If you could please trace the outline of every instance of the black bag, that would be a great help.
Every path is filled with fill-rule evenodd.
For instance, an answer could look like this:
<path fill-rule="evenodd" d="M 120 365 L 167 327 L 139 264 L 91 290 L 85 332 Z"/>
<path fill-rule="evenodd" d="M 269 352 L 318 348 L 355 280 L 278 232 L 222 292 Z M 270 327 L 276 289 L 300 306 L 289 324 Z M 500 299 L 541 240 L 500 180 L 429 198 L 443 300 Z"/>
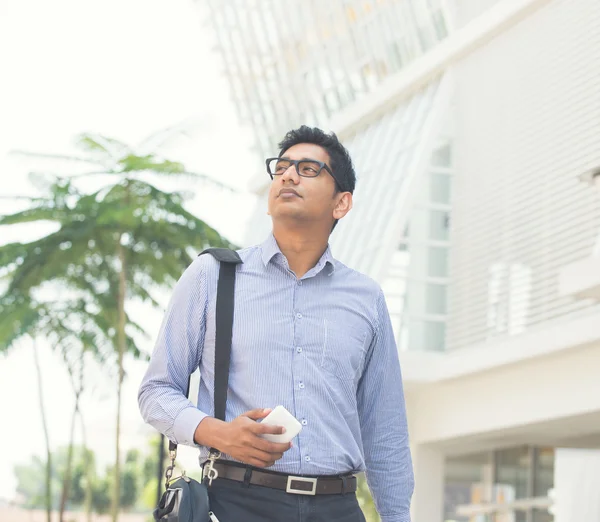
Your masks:
<path fill-rule="evenodd" d="M 233 320 L 236 265 L 242 262 L 237 252 L 227 249 L 211 248 L 204 251 L 199 255 L 209 253 L 220 262 L 216 307 L 215 373 L 215 383 L 214 402 L 215 418 L 225 421 L 225 412 L 228 384 Z M 212 447 L 210 451 L 208 469 L 201 483 L 184 475 L 174 480 L 171 479 L 175 464 L 177 445 L 170 441 L 169 448 L 171 463 L 165 473 L 165 486 L 166 490 L 153 514 L 155 521 L 159 522 L 219 522 L 210 510 L 207 486 L 217 474 L 212 468 L 212 463 L 220 457 L 220 452 Z M 188 379 L 188 390 L 186 395 L 189 395 L 190 382 Z"/>

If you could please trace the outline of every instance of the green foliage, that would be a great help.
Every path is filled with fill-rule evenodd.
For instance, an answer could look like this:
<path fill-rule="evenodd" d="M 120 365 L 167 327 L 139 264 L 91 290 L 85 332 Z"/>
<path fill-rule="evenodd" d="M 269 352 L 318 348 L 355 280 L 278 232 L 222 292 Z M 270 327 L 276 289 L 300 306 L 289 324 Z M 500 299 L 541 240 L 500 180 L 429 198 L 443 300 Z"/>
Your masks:
<path fill-rule="evenodd" d="M 23 336 L 43 336 L 60 349 L 72 377 L 74 358 L 90 353 L 100 362 L 116 361 L 117 387 L 117 457 L 112 485 L 108 478 L 94 485 L 93 503 L 98 512 L 106 510 L 106 498 L 113 485 L 112 512 L 115 521 L 119 499 L 122 507 L 131 507 L 141 490 L 133 464 L 120 471 L 119 426 L 124 353 L 141 356 L 140 340 L 147 334 L 124 310 L 128 301 L 135 300 L 159 306 L 152 292 L 161 288 L 170 288 L 193 259 L 193 252 L 211 246 L 234 247 L 223 236 L 185 209 L 185 193 L 163 191 L 149 181 L 149 176 L 168 178 L 182 176 L 224 187 L 205 176 L 188 171 L 183 164 L 163 157 L 148 147 L 169 139 L 177 133 L 169 129 L 151 137 L 137 150 L 116 139 L 97 134 L 83 134 L 76 140 L 80 153 L 73 157 L 50 154 L 27 154 L 42 159 L 67 161 L 86 168 L 74 175 L 32 173 L 41 190 L 41 196 L 29 198 L 27 209 L 0 216 L 0 226 L 49 222 L 55 225 L 55 230 L 31 242 L 16 242 L 0 246 L 0 281 L 4 285 L 0 297 L 0 353 L 8 351 Z M 86 194 L 78 185 L 78 178 L 100 176 L 108 183 L 102 188 Z M 75 484 L 72 489 L 78 500 L 82 493 Z"/>
<path fill-rule="evenodd" d="M 184 193 L 162 191 L 146 180 L 147 174 L 191 177 L 223 187 L 205 176 L 187 171 L 183 165 L 150 152 L 136 153 L 132 148 L 116 139 L 96 134 L 82 134 L 76 142 L 82 153 L 73 157 L 58 155 L 32 154 L 27 155 L 52 160 L 70 160 L 76 164 L 90 164 L 95 170 L 72 176 L 38 176 L 38 183 L 43 192 L 42 196 L 29 198 L 29 207 L 14 214 L 0 215 L 0 225 L 52 222 L 59 226 L 56 231 L 28 243 L 16 242 L 0 246 L 0 275 L 6 282 L 6 288 L 0 299 L 0 352 L 8 349 L 23 335 L 34 332 L 49 310 L 36 297 L 36 291 L 50 282 L 59 291 L 69 288 L 74 301 L 71 307 L 63 307 L 63 317 L 80 314 L 91 326 L 89 334 L 92 345 L 116 343 L 116 304 L 120 265 L 117 250 L 119 244 L 123 246 L 125 253 L 127 296 L 158 306 L 151 291 L 159 287 L 171 287 L 192 260 L 191 250 L 200 250 L 208 246 L 233 246 L 214 229 L 185 209 Z M 104 188 L 85 194 L 77 186 L 77 177 L 102 175 L 114 180 Z M 142 329 L 128 318 L 127 335 L 127 348 L 134 355 L 141 355 L 135 336 L 142 334 Z M 168 129 L 156 134 L 161 139 L 174 135 L 175 131 Z M 156 141 L 155 137 L 150 137 L 147 142 Z"/>
<path fill-rule="evenodd" d="M 14 472 L 17 482 L 16 490 L 18 494 L 23 496 L 25 500 L 24 506 L 27 508 L 44 508 L 46 504 L 46 493 L 44 481 L 39 479 L 45 475 L 45 463 L 38 457 L 34 456 L 28 465 L 18 465 L 14 467 Z M 57 506 L 59 500 L 58 495 L 59 487 L 59 482 L 58 477 L 53 476 L 53 482 L 56 486 L 52 488 L 54 493 L 50 503 L 54 506 Z"/>
<path fill-rule="evenodd" d="M 92 505 L 95 512 L 99 514 L 104 514 L 108 513 L 111 503 L 111 486 L 110 475 L 96 481 L 95 481 L 92 492 Z"/>
<path fill-rule="evenodd" d="M 46 462 L 34 455 L 28 464 L 16 465 L 14 471 L 17 482 L 17 492 L 25 498 L 25 506 L 29 508 L 43 508 L 45 504 L 45 488 L 44 481 L 40 479 L 45 475 Z M 80 447 L 74 447 L 73 466 L 74 471 L 71 478 L 70 492 L 68 500 L 69 505 L 82 505 L 85 493 L 86 450 Z M 66 466 L 68 448 L 64 447 L 57 450 L 53 455 L 53 462 L 51 478 L 53 486 L 52 506 L 58 507 L 62 482 Z M 95 460 L 93 452 L 87 449 L 87 461 L 93 468 Z"/>
<path fill-rule="evenodd" d="M 125 460 L 125 464 L 121 476 L 121 487 L 120 506 L 126 510 L 131 509 L 136 503 L 143 487 L 143 478 L 140 473 L 140 470 L 143 469 L 142 457 L 138 449 L 128 450 Z"/>
<path fill-rule="evenodd" d="M 153 510 L 156 506 L 157 497 L 158 479 L 155 477 L 153 477 L 145 484 L 140 497 L 140 507 L 145 510 Z"/>
<path fill-rule="evenodd" d="M 380 522 L 380 518 L 375 507 L 367 482 L 366 478 L 364 474 L 360 474 L 358 477 L 357 492 L 357 497 L 361 508 L 365 516 L 367 522 Z"/>
<path fill-rule="evenodd" d="M 148 447 L 145 452 L 135 449 L 131 450 L 127 453 L 121 475 L 121 493 L 120 504 L 122 509 L 129 510 L 139 508 L 146 510 L 153 508 L 156 502 L 158 441 L 159 437 L 150 438 Z M 114 470 L 114 466 L 108 466 L 102 475 L 97 475 L 94 452 L 75 445 L 73 459 L 73 465 L 67 505 L 68 509 L 82 509 L 84 505 L 88 472 L 86 464 L 91 468 L 92 490 L 92 508 L 98 515 L 107 513 L 111 503 L 111 490 Z M 25 508 L 42 508 L 45 504 L 45 488 L 42 479 L 46 463 L 35 455 L 28 463 L 16 465 L 14 470 L 17 480 L 17 491 L 25 500 Z M 57 448 L 53 456 L 52 480 L 54 493 L 52 505 L 57 509 L 60 499 L 60 493 L 67 460 L 68 447 Z"/>

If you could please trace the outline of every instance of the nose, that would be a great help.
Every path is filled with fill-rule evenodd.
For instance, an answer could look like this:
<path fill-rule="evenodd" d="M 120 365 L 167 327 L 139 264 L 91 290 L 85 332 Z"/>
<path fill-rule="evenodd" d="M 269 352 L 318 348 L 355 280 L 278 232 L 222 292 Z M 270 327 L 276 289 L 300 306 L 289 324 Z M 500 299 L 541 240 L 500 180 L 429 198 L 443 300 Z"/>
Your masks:
<path fill-rule="evenodd" d="M 281 177 L 282 181 L 284 184 L 287 180 L 291 180 L 293 184 L 298 184 L 299 180 L 299 176 L 297 172 L 296 168 L 294 164 L 291 164 L 287 169 L 282 175 Z"/>

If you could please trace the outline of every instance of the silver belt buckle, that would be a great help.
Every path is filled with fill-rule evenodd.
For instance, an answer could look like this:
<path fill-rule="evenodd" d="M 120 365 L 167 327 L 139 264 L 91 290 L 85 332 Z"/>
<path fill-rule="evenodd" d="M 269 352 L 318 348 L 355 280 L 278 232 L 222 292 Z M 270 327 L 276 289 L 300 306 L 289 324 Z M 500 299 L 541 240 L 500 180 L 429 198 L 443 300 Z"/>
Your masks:
<path fill-rule="evenodd" d="M 288 476 L 287 486 L 286 489 L 286 493 L 289 493 L 301 495 L 316 495 L 317 478 L 312 478 L 293 476 Z M 299 482 L 310 483 L 312 486 L 311 490 L 307 490 L 299 489 L 292 487 L 292 482 Z"/>

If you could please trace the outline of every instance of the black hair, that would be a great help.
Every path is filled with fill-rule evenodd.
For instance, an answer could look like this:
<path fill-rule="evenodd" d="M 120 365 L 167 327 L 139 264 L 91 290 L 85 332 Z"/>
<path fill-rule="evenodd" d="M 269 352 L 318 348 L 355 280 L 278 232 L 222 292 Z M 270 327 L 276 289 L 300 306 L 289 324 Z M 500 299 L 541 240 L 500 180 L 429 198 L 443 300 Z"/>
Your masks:
<path fill-rule="evenodd" d="M 279 158 L 289 149 L 295 145 L 303 143 L 307 143 L 317 145 L 326 150 L 330 158 L 330 167 L 333 173 L 336 184 L 336 192 L 348 192 L 353 193 L 356 185 L 356 176 L 350 155 L 334 133 L 328 134 L 318 128 L 304 125 L 296 129 L 290 130 L 279 144 L 280 151 Z"/>

